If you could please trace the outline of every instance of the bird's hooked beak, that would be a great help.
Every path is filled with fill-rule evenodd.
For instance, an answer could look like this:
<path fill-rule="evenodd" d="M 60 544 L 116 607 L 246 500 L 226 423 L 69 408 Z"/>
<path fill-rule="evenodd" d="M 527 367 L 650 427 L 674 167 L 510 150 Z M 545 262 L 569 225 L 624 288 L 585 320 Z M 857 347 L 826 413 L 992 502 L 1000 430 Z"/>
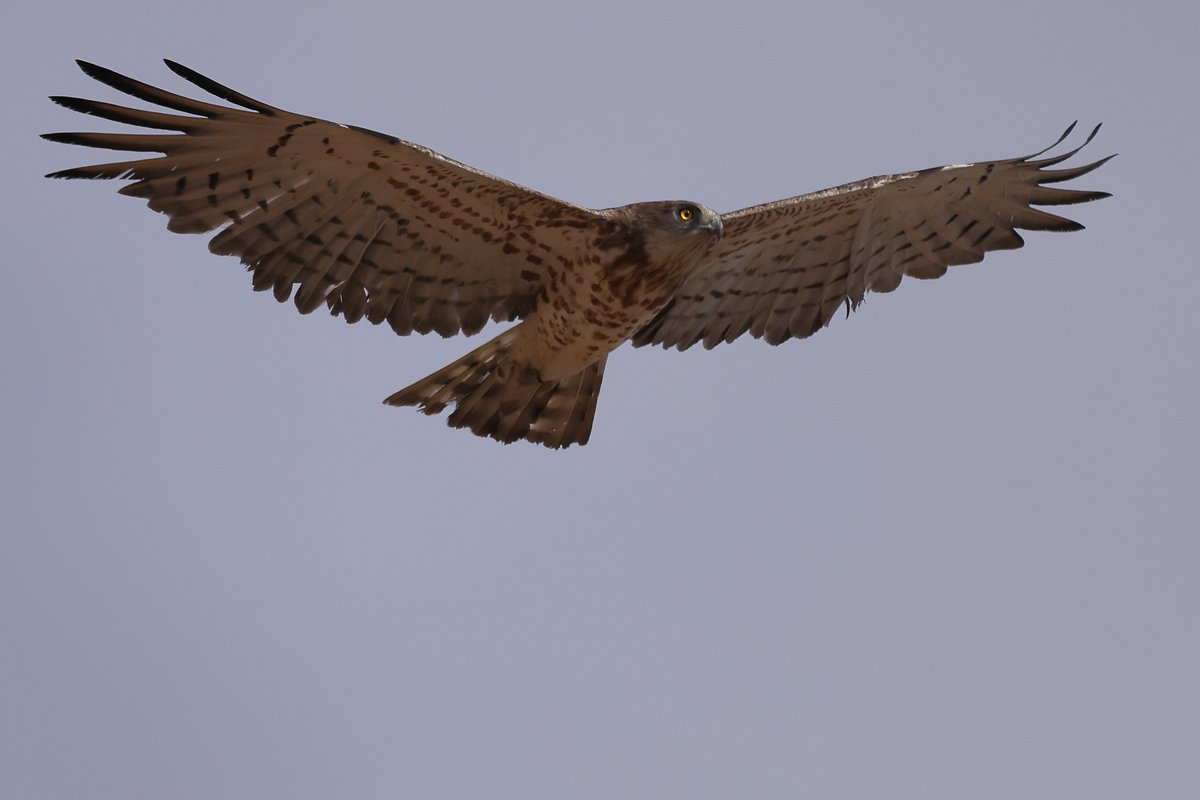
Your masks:
<path fill-rule="evenodd" d="M 719 214 L 714 213 L 710 220 L 708 222 L 708 227 L 716 234 L 716 240 L 718 240 L 722 237 L 724 230 L 723 222 Z"/>

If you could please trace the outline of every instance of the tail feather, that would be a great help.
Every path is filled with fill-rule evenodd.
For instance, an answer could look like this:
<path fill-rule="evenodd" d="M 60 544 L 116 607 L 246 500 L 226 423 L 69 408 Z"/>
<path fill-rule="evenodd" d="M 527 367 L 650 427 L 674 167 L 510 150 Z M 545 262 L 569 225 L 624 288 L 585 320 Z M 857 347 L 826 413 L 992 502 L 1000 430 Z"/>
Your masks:
<path fill-rule="evenodd" d="M 416 406 L 425 414 L 438 414 L 451 404 L 455 407 L 447 422 L 452 427 L 469 429 L 474 433 L 508 443 L 523 439 L 554 448 L 586 443 L 590 435 L 606 359 L 602 357 L 579 373 L 557 381 L 542 381 L 535 370 L 513 362 L 510 356 L 516 337 L 516 328 L 505 332 L 454 362 L 387 398 L 384 403 L 396 406 Z"/>

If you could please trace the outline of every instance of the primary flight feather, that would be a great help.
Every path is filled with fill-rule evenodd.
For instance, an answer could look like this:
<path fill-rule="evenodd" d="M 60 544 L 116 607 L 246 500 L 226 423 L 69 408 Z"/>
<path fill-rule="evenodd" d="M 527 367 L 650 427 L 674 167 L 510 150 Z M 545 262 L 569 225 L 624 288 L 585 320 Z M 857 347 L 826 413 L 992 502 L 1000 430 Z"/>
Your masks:
<path fill-rule="evenodd" d="M 471 168 L 420 146 L 368 130 L 284 111 L 241 94 L 169 60 L 170 70 L 234 107 L 182 97 L 80 60 L 82 71 L 117 90 L 178 113 L 163 113 L 68 97 L 50 99 L 74 111 L 168 133 L 52 133 L 50 141 L 163 155 L 58 171 L 49 177 L 133 179 L 120 193 L 145 198 L 152 209 L 168 214 L 171 231 L 200 233 L 220 229 L 209 245 L 214 253 L 238 256 L 253 274 L 253 286 L 308 313 L 323 305 L 350 321 L 386 322 L 398 333 L 474 334 L 489 321 L 524 320 L 460 359 L 385 400 L 435 414 L 453 405 L 448 424 L 505 442 L 523 439 L 558 448 L 588 442 L 607 355 L 625 341 L 686 349 L 700 341 L 707 349 L 749 333 L 772 344 L 809 336 L 827 324 L 840 307 L 856 308 L 868 291 L 891 292 L 905 276 L 937 278 L 951 266 L 979 261 L 987 251 L 1022 247 L 1018 229 L 1076 231 L 1080 224 L 1034 207 L 1090 202 L 1110 195 L 1049 186 L 1087 174 L 1109 160 L 1052 170 L 1084 146 L 1053 157 L 1030 156 L 883 176 L 722 215 L 688 201 L 645 202 L 600 211 L 575 206 Z"/>

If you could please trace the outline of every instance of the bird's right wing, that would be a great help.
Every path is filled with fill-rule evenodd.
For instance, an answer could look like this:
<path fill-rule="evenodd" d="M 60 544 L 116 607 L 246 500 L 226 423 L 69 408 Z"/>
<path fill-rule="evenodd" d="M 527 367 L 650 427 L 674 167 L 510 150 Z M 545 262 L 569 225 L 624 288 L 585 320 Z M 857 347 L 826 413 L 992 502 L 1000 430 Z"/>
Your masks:
<path fill-rule="evenodd" d="M 165 155 L 53 172 L 51 177 L 135 179 L 120 193 L 147 199 L 150 208 L 168 215 L 173 232 L 205 232 L 221 229 L 209 244 L 213 253 L 235 255 L 252 271 L 255 290 L 271 289 L 281 302 L 292 296 L 302 314 L 326 304 L 348 321 L 388 322 L 397 333 L 475 333 L 489 320 L 506 321 L 527 315 L 549 271 L 563 267 L 591 249 L 606 221 L 599 215 L 463 165 L 425 148 L 378 133 L 288 112 L 250 98 L 168 60 L 170 70 L 237 108 L 205 102 L 167 92 L 86 62 L 78 62 L 86 74 L 125 93 L 183 114 L 169 114 L 68 97 L 51 98 L 61 106 L 106 119 L 178 134 L 60 133 L 44 135 L 53 141 L 117 150 L 161 153 Z"/>

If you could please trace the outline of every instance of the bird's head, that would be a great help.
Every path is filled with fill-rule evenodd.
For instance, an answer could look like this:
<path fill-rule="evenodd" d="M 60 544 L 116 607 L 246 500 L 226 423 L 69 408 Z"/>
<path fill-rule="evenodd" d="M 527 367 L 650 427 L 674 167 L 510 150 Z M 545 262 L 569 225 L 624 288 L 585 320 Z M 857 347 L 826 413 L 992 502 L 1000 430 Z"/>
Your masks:
<path fill-rule="evenodd" d="M 682 235 L 707 237 L 714 243 L 720 238 L 723 232 L 723 222 L 718 213 L 700 204 L 687 201 L 664 201 L 666 202 L 640 204 L 644 207 L 642 215 L 648 227 L 656 227 L 666 231 Z"/>
<path fill-rule="evenodd" d="M 646 249 L 658 259 L 666 257 L 670 254 L 692 251 L 697 253 L 704 252 L 719 240 L 723 232 L 723 223 L 719 214 L 703 205 L 689 201 L 657 201 L 639 203 L 607 210 L 605 214 L 621 222 L 627 234 L 634 234 L 642 242 Z"/>

